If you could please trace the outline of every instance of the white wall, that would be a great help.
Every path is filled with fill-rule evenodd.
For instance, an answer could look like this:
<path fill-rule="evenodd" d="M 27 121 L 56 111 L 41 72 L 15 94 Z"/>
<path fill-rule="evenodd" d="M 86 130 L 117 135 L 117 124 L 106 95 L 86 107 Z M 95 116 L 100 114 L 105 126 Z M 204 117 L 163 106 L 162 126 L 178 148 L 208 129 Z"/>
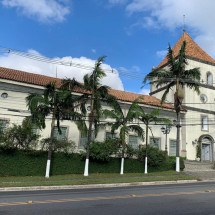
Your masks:
<path fill-rule="evenodd" d="M 13 123 L 17 124 L 21 124 L 24 117 L 30 115 L 30 113 L 27 109 L 25 99 L 29 94 L 34 92 L 41 93 L 43 92 L 43 88 L 37 86 L 29 85 L 29 86 L 25 84 L 19 83 L 2 80 L 0 80 L 0 95 L 5 92 L 8 93 L 8 98 L 4 98 L 0 97 L 1 104 L 0 105 L 0 118 L 5 119 L 5 118 L 9 120 L 11 125 Z M 70 121 L 62 121 L 60 126 L 66 126 L 68 129 L 68 139 L 73 140 L 76 144 L 78 151 L 80 140 L 80 133 L 75 123 Z M 151 125 L 154 137 L 161 138 L 161 149 L 164 150 L 165 148 L 165 135 L 161 131 L 162 125 Z M 47 117 L 46 124 L 46 128 L 40 131 L 41 138 L 45 138 L 50 136 L 51 128 L 51 116 Z M 163 109 L 160 116 L 169 118 L 172 122 L 175 118 L 175 113 L 171 110 L 167 110 Z M 110 128 L 106 128 L 100 130 L 96 139 L 96 140 L 100 141 L 104 140 L 106 131 L 110 131 Z M 170 134 L 168 135 L 168 139 L 176 139 L 176 128 L 172 127 Z M 130 103 L 121 103 L 122 107 L 125 115 L 130 107 Z M 146 112 L 151 112 L 155 107 L 144 105 Z M 141 144 L 145 144 L 146 140 L 138 142 Z M 151 136 L 152 136 L 149 130 L 149 140 Z M 145 124 L 140 125 L 145 129 Z M 105 108 L 111 108 L 106 106 Z M 169 146 L 168 149 L 169 151 Z"/>

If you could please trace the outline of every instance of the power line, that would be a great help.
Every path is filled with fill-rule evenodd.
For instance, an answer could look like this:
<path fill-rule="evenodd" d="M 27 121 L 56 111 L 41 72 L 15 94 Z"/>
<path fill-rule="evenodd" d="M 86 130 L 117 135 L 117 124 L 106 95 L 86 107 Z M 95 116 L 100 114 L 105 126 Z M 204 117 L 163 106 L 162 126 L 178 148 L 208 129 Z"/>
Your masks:
<path fill-rule="evenodd" d="M 27 53 L 13 49 L 0 46 L 0 51 L 10 54 L 12 54 L 23 57 L 33 60 L 39 61 L 44 63 L 48 63 L 58 65 L 77 68 L 91 71 L 95 68 L 94 67 L 89 65 L 76 63 L 71 61 L 63 61 L 59 59 L 59 60 L 55 58 L 55 59 L 50 58 L 43 56 L 30 53 Z M 139 74 L 130 73 L 123 69 L 119 68 L 116 70 L 117 69 L 102 69 L 106 72 L 114 74 L 118 74 L 117 73 L 118 70 L 118 73 L 126 76 L 126 78 L 129 78 L 136 79 L 140 80 L 140 76 L 141 74 L 137 75 Z M 143 78 L 142 76 L 141 78 Z"/>

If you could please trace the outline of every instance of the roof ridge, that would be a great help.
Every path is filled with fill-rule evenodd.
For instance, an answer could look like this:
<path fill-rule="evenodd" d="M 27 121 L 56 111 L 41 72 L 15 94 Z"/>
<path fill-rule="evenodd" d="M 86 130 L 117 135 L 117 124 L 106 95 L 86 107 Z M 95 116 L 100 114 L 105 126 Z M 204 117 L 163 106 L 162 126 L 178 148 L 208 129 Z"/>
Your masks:
<path fill-rule="evenodd" d="M 30 72 L 25 72 L 27 71 L 12 68 L 4 67 L 0 66 L 0 69 L 5 69 L 12 70 L 16 72 L 26 73 L 29 74 L 37 76 L 42 76 L 47 78 L 51 78 L 55 79 L 60 80 L 60 78 L 57 78 L 55 77 L 42 74 Z"/>
<path fill-rule="evenodd" d="M 39 74 L 31 73 L 26 72 L 24 71 L 13 69 L 8 68 L 0 67 L 0 79 L 4 79 L 18 82 L 36 85 L 40 86 L 44 86 L 48 84 L 51 80 L 56 80 L 58 88 L 61 84 L 61 79 Z M 166 108 L 169 109 L 173 109 L 173 105 L 166 103 L 162 105 L 161 104 L 160 100 L 155 97 L 148 95 L 136 94 L 138 93 L 124 91 L 120 90 L 117 90 L 110 88 L 110 94 L 114 96 L 119 100 L 126 102 L 132 102 L 142 95 L 144 98 L 143 100 L 139 101 L 140 103 L 153 106 Z M 73 91 L 79 93 L 83 93 L 83 91 L 82 90 L 77 88 Z"/>

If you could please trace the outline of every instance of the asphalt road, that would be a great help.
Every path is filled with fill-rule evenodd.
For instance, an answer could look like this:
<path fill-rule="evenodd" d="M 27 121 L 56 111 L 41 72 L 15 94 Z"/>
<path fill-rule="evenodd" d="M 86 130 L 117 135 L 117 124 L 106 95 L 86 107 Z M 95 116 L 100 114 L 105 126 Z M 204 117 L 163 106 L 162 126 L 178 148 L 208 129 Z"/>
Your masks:
<path fill-rule="evenodd" d="M 215 182 L 202 182 L 193 184 L 173 185 L 150 186 L 134 187 L 99 189 L 71 190 L 45 191 L 41 191 L 5 192 L 0 192 L 0 215 L 11 215 L 15 214 L 26 215 L 66 215 L 70 214 L 75 215 L 121 215 L 164 214 L 171 214 L 175 215 L 180 214 L 200 214 L 215 215 Z"/>

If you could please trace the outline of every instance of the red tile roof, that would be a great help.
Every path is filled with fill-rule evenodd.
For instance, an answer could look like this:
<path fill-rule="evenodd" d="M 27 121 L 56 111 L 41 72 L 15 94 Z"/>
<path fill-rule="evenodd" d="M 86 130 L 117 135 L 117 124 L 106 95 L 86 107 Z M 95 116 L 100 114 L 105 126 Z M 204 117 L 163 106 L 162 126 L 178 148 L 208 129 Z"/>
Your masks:
<path fill-rule="evenodd" d="M 17 70 L 6 68 L 0 67 L 0 79 L 4 79 L 19 82 L 41 86 L 44 86 L 51 82 L 55 81 L 56 82 L 58 87 L 61 85 L 61 81 L 62 79 L 51 77 L 43 75 L 25 72 Z M 161 101 L 153 96 L 137 94 L 135 93 L 122 91 L 118 90 L 110 89 L 109 91 L 111 95 L 115 96 L 117 99 L 126 102 L 132 102 L 140 97 L 142 97 L 137 101 L 140 103 L 148 105 L 167 108 L 169 109 L 173 109 L 173 107 L 171 104 L 167 104 L 165 103 L 161 106 Z M 82 91 L 78 89 L 76 91 L 81 93 L 84 91 Z"/>
<path fill-rule="evenodd" d="M 175 57 L 178 55 L 180 49 L 183 42 L 184 41 L 186 41 L 186 56 L 191 58 L 203 61 L 203 62 L 215 64 L 215 60 L 210 56 L 203 50 L 199 46 L 196 42 L 193 41 L 193 40 L 187 32 L 184 32 L 182 36 L 180 38 L 176 43 L 173 48 L 173 53 Z M 163 60 L 158 66 L 158 68 L 159 68 L 167 64 L 168 60 L 167 59 L 167 55 Z"/>

